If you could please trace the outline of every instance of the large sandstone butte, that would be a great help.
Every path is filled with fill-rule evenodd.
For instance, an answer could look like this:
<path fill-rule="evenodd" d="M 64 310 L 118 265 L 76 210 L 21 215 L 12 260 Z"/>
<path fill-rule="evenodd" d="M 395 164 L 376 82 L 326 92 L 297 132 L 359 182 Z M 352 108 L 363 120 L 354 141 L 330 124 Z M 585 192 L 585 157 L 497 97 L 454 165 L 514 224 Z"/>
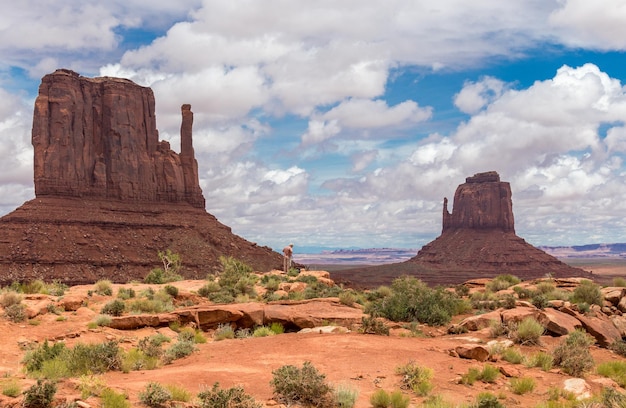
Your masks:
<path fill-rule="evenodd" d="M 234 234 L 204 209 L 205 202 L 198 180 L 198 167 L 193 150 L 192 135 L 193 114 L 190 105 L 182 105 L 181 153 L 172 151 L 168 142 L 160 141 L 155 119 L 155 99 L 151 89 L 120 78 L 85 78 L 72 71 L 61 69 L 43 77 L 35 104 L 32 134 L 34 150 L 34 168 L 35 198 L 0 219 L 0 283 L 38 279 L 56 279 L 69 284 L 88 283 L 104 278 L 119 282 L 143 278 L 150 269 L 160 265 L 157 252 L 169 249 L 181 255 L 184 267 L 182 274 L 188 278 L 202 278 L 219 267 L 219 256 L 232 256 L 248 263 L 261 272 L 282 266 L 282 256 L 267 247 L 258 246 Z"/>
<path fill-rule="evenodd" d="M 356 268 L 333 272 L 332 279 L 366 287 L 374 287 L 389 283 L 395 278 L 402 275 L 412 275 L 431 285 L 444 284 L 458 284 L 471 279 L 492 277 L 502 274 L 513 274 L 524 280 L 544 277 L 549 274 L 555 277 L 591 277 L 590 273 L 570 266 L 526 242 L 515 234 L 511 187 L 508 182 L 502 182 L 497 172 L 489 171 L 466 178 L 466 182 L 458 187 L 455 193 L 452 214 L 448 210 L 448 200 L 444 197 L 443 208 L 442 233 L 438 238 L 422 247 L 416 256 L 405 262 L 372 267 Z"/>

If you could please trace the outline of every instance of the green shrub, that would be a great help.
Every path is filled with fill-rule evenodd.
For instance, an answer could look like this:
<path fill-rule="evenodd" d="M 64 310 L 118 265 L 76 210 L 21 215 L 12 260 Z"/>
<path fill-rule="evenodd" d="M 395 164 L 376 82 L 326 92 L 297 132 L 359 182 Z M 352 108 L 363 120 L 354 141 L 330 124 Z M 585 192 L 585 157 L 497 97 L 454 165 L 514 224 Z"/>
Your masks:
<path fill-rule="evenodd" d="M 535 307 L 542 310 L 549 306 L 549 302 L 548 299 L 544 294 L 541 293 L 537 293 L 532 295 L 531 302 Z"/>
<path fill-rule="evenodd" d="M 169 301 L 164 301 L 156 299 L 148 299 L 142 298 L 131 301 L 129 305 L 129 309 L 133 312 L 138 313 L 145 313 L 154 314 L 172 311 L 174 309 L 173 304 Z"/>
<path fill-rule="evenodd" d="M 120 316 L 124 313 L 125 309 L 125 303 L 122 301 L 117 299 L 112 301 L 105 304 L 102 308 L 100 312 L 100 313 L 109 315 L 114 316 Z"/>
<path fill-rule="evenodd" d="M 178 359 L 183 358 L 192 354 L 196 349 L 195 343 L 192 341 L 178 341 L 165 351 L 163 358 L 163 362 L 166 364 L 170 364 L 174 360 Z"/>
<path fill-rule="evenodd" d="M 261 326 L 256 328 L 255 328 L 253 332 L 253 337 L 265 337 L 275 335 L 275 334 L 269 327 L 265 326 Z"/>
<path fill-rule="evenodd" d="M 5 291 L 7 292 L 3 292 L 0 296 L 0 305 L 4 308 L 17 304 L 20 304 L 22 300 L 22 296 L 18 293 L 14 291 Z"/>
<path fill-rule="evenodd" d="M 377 318 L 373 316 L 364 316 L 362 318 L 360 331 L 361 333 L 370 334 L 384 335 L 389 336 L 390 330 L 388 326 L 382 320 Z"/>
<path fill-rule="evenodd" d="M 288 405 L 295 403 L 320 407 L 329 407 L 333 405 L 332 388 L 326 383 L 324 374 L 319 373 L 311 363 L 307 361 L 303 365 L 301 369 L 295 366 L 289 365 L 283 366 L 272 372 L 273 376 L 270 384 L 276 397 Z"/>
<path fill-rule="evenodd" d="M 612 387 L 606 387 L 602 389 L 601 398 L 601 402 L 603 407 L 608 408 L 622 408 L 626 407 L 626 396 L 618 391 Z"/>
<path fill-rule="evenodd" d="M 183 388 L 179 386 L 173 384 L 169 384 L 167 385 L 166 386 L 167 390 L 171 393 L 172 397 L 172 401 L 186 402 L 190 401 L 192 396 L 190 392 Z"/>
<path fill-rule="evenodd" d="M 68 362 L 60 358 L 55 358 L 55 359 L 44 361 L 42 365 L 41 369 L 37 374 L 39 377 L 55 381 L 64 378 L 71 377 L 71 373 L 72 374 L 68 365 Z"/>
<path fill-rule="evenodd" d="M 147 336 L 141 339 L 138 343 L 137 348 L 143 353 L 147 356 L 152 357 L 160 357 L 164 352 L 162 345 L 164 342 L 168 342 L 171 340 L 166 336 L 161 334 L 157 334 L 152 336 Z"/>
<path fill-rule="evenodd" d="M 536 385 L 536 383 L 534 379 L 530 377 L 522 377 L 520 378 L 512 378 L 510 381 L 510 385 L 512 390 L 514 394 L 521 395 L 528 393 L 533 391 Z"/>
<path fill-rule="evenodd" d="M 503 404 L 499 402 L 497 397 L 493 394 L 488 392 L 483 392 L 478 394 L 476 398 L 474 403 L 469 406 L 472 408 L 506 408 Z"/>
<path fill-rule="evenodd" d="M 55 395 L 57 391 L 57 387 L 55 383 L 47 380 L 38 379 L 36 383 L 34 384 L 23 393 L 24 394 L 23 407 L 30 408 L 44 408 L 51 407 Z"/>
<path fill-rule="evenodd" d="M 537 320 L 532 317 L 527 317 L 520 322 L 517 326 L 513 334 L 514 341 L 519 344 L 526 345 L 536 345 L 540 344 L 540 338 L 543 334 L 545 330 L 543 326 Z"/>
<path fill-rule="evenodd" d="M 356 302 L 357 298 L 356 294 L 351 290 L 343 290 L 339 295 L 339 299 L 340 303 L 345 304 L 343 305 L 351 306 Z"/>
<path fill-rule="evenodd" d="M 432 390 L 433 386 L 431 381 L 433 377 L 433 370 L 426 367 L 421 367 L 415 362 L 412 361 L 404 365 L 396 368 L 396 374 L 399 374 L 403 376 L 401 381 L 403 389 L 408 389 L 420 396 L 425 396 Z"/>
<path fill-rule="evenodd" d="M 617 287 L 626 287 L 626 279 L 622 277 L 617 277 L 612 279 L 612 286 Z"/>
<path fill-rule="evenodd" d="M 131 405 L 127 398 L 125 394 L 115 392 L 115 391 L 109 388 L 104 389 L 100 395 L 101 399 L 101 408 L 131 408 Z"/>
<path fill-rule="evenodd" d="M 214 281 L 210 281 L 205 284 L 200 288 L 198 289 L 198 293 L 200 296 L 210 298 L 211 295 L 217 293 L 221 291 L 221 287 L 218 283 Z"/>
<path fill-rule="evenodd" d="M 127 299 L 135 298 L 136 294 L 135 290 L 131 288 L 127 288 L 121 287 L 118 290 L 117 297 L 122 300 L 129 300 Z"/>
<path fill-rule="evenodd" d="M 616 382 L 621 387 L 626 387 L 626 362 L 622 361 L 609 361 L 601 364 L 597 366 L 596 370 L 599 375 L 610 378 Z"/>
<path fill-rule="evenodd" d="M 275 334 L 283 334 L 285 331 L 284 326 L 279 322 L 272 322 L 270 326 L 270 330 Z"/>
<path fill-rule="evenodd" d="M 370 403 L 373 408 L 388 408 L 391 404 L 391 397 L 388 392 L 382 389 L 379 389 L 373 393 L 370 397 Z"/>
<path fill-rule="evenodd" d="M 61 342 L 55 343 L 51 346 L 46 339 L 43 344 L 34 349 L 27 352 L 22 361 L 27 373 L 31 374 L 41 370 L 44 362 L 50 360 L 54 359 L 66 350 L 65 344 Z"/>
<path fill-rule="evenodd" d="M 463 374 L 461 377 L 461 383 L 467 385 L 472 385 L 477 381 L 480 379 L 481 374 L 480 370 L 474 367 L 470 367 L 467 373 Z"/>
<path fill-rule="evenodd" d="M 14 379 L 12 379 L 2 384 L 2 394 L 9 397 L 14 398 L 18 397 L 21 393 L 21 389 L 19 383 Z"/>
<path fill-rule="evenodd" d="M 111 281 L 107 280 L 100 280 L 95 283 L 94 288 L 94 292 L 97 294 L 104 296 L 111 296 L 113 292 L 112 285 Z"/>
<path fill-rule="evenodd" d="M 392 286 L 392 294 L 372 302 L 370 314 L 385 317 L 393 321 L 416 321 L 435 326 L 448 324 L 452 316 L 456 314 L 464 303 L 459 297 L 443 288 L 431 289 L 423 282 L 413 277 L 404 277 L 394 280 Z"/>
<path fill-rule="evenodd" d="M 602 305 L 604 299 L 602 294 L 600 290 L 600 286 L 596 284 L 589 280 L 583 280 L 574 290 L 571 297 L 570 301 L 573 303 L 585 303 L 591 305 L 591 304 Z"/>
<path fill-rule="evenodd" d="M 509 274 L 504 274 L 496 277 L 486 285 L 486 289 L 490 291 L 495 292 L 509 288 L 509 287 L 520 283 L 520 279 L 516 277 Z"/>
<path fill-rule="evenodd" d="M 25 282 L 21 285 L 21 291 L 26 294 L 35 294 L 40 293 L 47 294 L 47 285 L 42 280 L 39 279 L 31 281 Z"/>
<path fill-rule="evenodd" d="M 480 374 L 479 379 L 484 382 L 487 383 L 494 383 L 499 376 L 500 372 L 498 368 L 492 365 L 488 364 L 486 364 L 483 368 Z"/>
<path fill-rule="evenodd" d="M 158 256 L 163 266 L 162 268 L 154 268 L 148 273 L 144 279 L 144 283 L 155 284 L 160 284 L 183 280 L 179 272 L 182 267 L 182 264 L 180 256 L 169 249 L 165 251 L 158 251 Z"/>
<path fill-rule="evenodd" d="M 171 393 L 164 387 L 158 383 L 154 382 L 147 383 L 146 389 L 139 394 L 139 398 L 141 402 L 149 407 L 154 408 L 165 408 L 172 399 Z"/>
<path fill-rule="evenodd" d="M 200 402 L 200 408 L 261 408 L 263 405 L 255 401 L 253 397 L 246 393 L 242 386 L 237 386 L 227 389 L 222 389 L 219 387 L 219 383 L 216 382 L 211 389 L 209 389 L 202 391 L 197 395 Z"/>
<path fill-rule="evenodd" d="M 526 365 L 530 367 L 536 367 L 540 368 L 544 371 L 548 371 L 553 368 L 554 362 L 553 356 L 543 351 L 540 351 L 530 356 L 527 360 Z"/>
<path fill-rule="evenodd" d="M 567 374 L 577 377 L 581 377 L 594 366 L 594 361 L 589 350 L 589 346 L 596 342 L 593 338 L 585 332 L 580 330 L 576 330 L 568 335 L 554 350 L 552 353 L 555 365 L 560 367 Z"/>
<path fill-rule="evenodd" d="M 21 303 L 17 303 L 6 307 L 4 311 L 7 318 L 11 321 L 15 323 L 21 322 L 26 320 L 26 306 Z"/>
<path fill-rule="evenodd" d="M 90 327 L 90 328 L 94 328 L 104 326 L 108 326 L 110 325 L 112 320 L 111 316 L 102 314 L 97 316 L 93 322 L 92 322 L 94 327 Z"/>
<path fill-rule="evenodd" d="M 353 408 L 356 403 L 359 393 L 358 389 L 354 388 L 350 386 L 340 384 L 335 388 L 334 393 L 334 398 L 338 408 Z"/>
<path fill-rule="evenodd" d="M 140 349 L 133 348 L 123 353 L 121 359 L 120 367 L 123 373 L 127 373 L 131 371 L 146 370 L 152 370 L 158 368 L 159 364 L 159 356 L 148 355 Z"/>
<path fill-rule="evenodd" d="M 165 285 L 163 289 L 168 295 L 174 298 L 176 298 L 177 297 L 179 293 L 179 289 L 176 287 L 172 285 Z"/>
<path fill-rule="evenodd" d="M 506 349 L 505 349 L 502 354 L 502 359 L 513 364 L 520 364 L 524 362 L 525 358 L 524 356 L 519 349 L 511 347 L 510 347 Z"/>
<path fill-rule="evenodd" d="M 82 375 L 79 379 L 78 389 L 80 390 L 82 399 L 86 399 L 92 396 L 100 396 L 107 388 L 106 383 L 102 377 L 103 376 L 87 375 Z"/>
<path fill-rule="evenodd" d="M 454 408 L 455 406 L 454 404 L 443 399 L 442 395 L 433 395 L 428 398 L 421 403 L 420 408 Z"/>
<path fill-rule="evenodd" d="M 73 348 L 65 350 L 62 356 L 67 362 L 71 373 L 75 376 L 83 374 L 100 373 L 113 370 L 119 370 L 121 362 L 119 344 L 115 341 L 108 341 L 108 342 L 92 344 L 85 344 L 77 343 Z"/>
<path fill-rule="evenodd" d="M 623 357 L 626 357 L 626 343 L 625 341 L 620 339 L 620 340 L 614 342 L 609 346 L 610 350 Z"/>
<path fill-rule="evenodd" d="M 235 333 L 233 329 L 230 325 L 226 324 L 220 324 L 213 334 L 213 340 L 218 341 L 226 339 L 231 339 L 235 338 Z"/>

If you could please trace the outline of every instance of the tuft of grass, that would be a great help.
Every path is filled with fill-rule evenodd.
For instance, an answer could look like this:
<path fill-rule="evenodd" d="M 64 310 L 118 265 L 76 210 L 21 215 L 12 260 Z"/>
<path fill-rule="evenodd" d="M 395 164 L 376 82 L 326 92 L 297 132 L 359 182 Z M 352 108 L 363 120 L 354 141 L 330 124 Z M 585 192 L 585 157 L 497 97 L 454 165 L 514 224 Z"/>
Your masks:
<path fill-rule="evenodd" d="M 355 405 L 359 394 L 359 390 L 353 387 L 346 385 L 341 384 L 336 387 L 334 391 L 335 401 L 338 408 L 353 408 Z"/>
<path fill-rule="evenodd" d="M 410 390 L 420 396 L 426 396 L 432 389 L 434 387 L 432 383 L 433 374 L 433 370 L 427 367 L 422 367 L 411 360 L 409 363 L 396 368 L 396 374 L 402 375 L 402 388 Z"/>
<path fill-rule="evenodd" d="M 253 332 L 253 337 L 265 337 L 275 335 L 275 333 L 269 327 L 265 326 L 261 326 L 256 328 Z"/>
<path fill-rule="evenodd" d="M 107 388 L 101 392 L 101 408 L 130 408 L 131 405 L 127 398 L 126 394 L 116 392 L 109 388 Z"/>
<path fill-rule="evenodd" d="M 532 317 L 527 317 L 520 322 L 517 326 L 513 333 L 513 337 L 515 342 L 519 344 L 526 345 L 540 345 L 540 338 L 543 334 L 545 330 L 543 326 L 537 320 Z"/>
<path fill-rule="evenodd" d="M 530 377 L 522 377 L 518 378 L 511 378 L 510 385 L 512 390 L 514 394 L 521 395 L 528 393 L 533 391 L 536 385 L 536 383 L 534 379 Z"/>
<path fill-rule="evenodd" d="M 19 382 L 15 379 L 11 379 L 7 381 L 2 383 L 2 394 L 8 397 L 15 398 L 19 396 L 21 392 L 21 388 Z"/>
<path fill-rule="evenodd" d="M 548 371 L 553 368 L 554 363 L 553 356 L 543 351 L 540 351 L 530 356 L 526 361 L 526 365 L 529 367 L 536 367 L 540 368 L 544 371 Z"/>
<path fill-rule="evenodd" d="M 8 307 L 16 304 L 20 304 L 22 300 L 22 296 L 18 293 L 14 291 L 9 290 L 4 292 L 0 295 L 0 306 L 1 306 L 6 309 Z"/>
<path fill-rule="evenodd" d="M 121 368 L 122 372 L 127 373 L 131 371 L 150 370 L 158 368 L 160 360 L 158 356 L 148 355 L 143 351 L 139 349 L 133 348 L 122 354 L 121 363 Z"/>
<path fill-rule="evenodd" d="M 173 384 L 168 384 L 165 386 L 172 396 L 172 401 L 186 402 L 190 401 L 192 396 L 191 392 L 180 386 Z"/>
<path fill-rule="evenodd" d="M 499 376 L 500 374 L 499 368 L 495 366 L 488 364 L 486 364 L 481 371 L 479 379 L 484 382 L 487 383 L 494 383 Z"/>
<path fill-rule="evenodd" d="M 98 281 L 94 284 L 94 289 L 93 289 L 95 293 L 104 296 L 110 296 L 113 294 L 112 283 L 110 280 L 107 280 L 103 279 Z"/>
<path fill-rule="evenodd" d="M 391 398 L 388 392 L 382 389 L 379 389 L 373 393 L 370 397 L 370 403 L 373 408 L 388 408 L 391 404 Z"/>
<path fill-rule="evenodd" d="M 455 406 L 454 404 L 443 399 L 444 398 L 440 395 L 434 395 L 436 396 L 431 396 L 427 399 L 423 401 L 420 407 L 423 408 L 454 408 Z"/>
<path fill-rule="evenodd" d="M 279 322 L 272 322 L 270 326 L 270 330 L 275 334 L 283 334 L 285 330 L 283 325 Z"/>
<path fill-rule="evenodd" d="M 502 359 L 513 364 L 521 364 L 525 361 L 525 357 L 519 349 L 513 347 L 509 347 L 502 352 Z"/>
<path fill-rule="evenodd" d="M 100 396 L 107 387 L 105 380 L 101 376 L 88 374 L 89 375 L 81 375 L 79 379 L 78 389 L 80 390 L 82 399 L 86 399 L 92 396 Z"/>
<path fill-rule="evenodd" d="M 597 366 L 596 370 L 599 375 L 610 378 L 622 387 L 626 387 L 626 362 L 617 360 L 619 361 L 613 361 L 602 363 Z"/>
<path fill-rule="evenodd" d="M 220 324 L 216 330 L 213 335 L 213 339 L 216 341 L 235 338 L 235 332 L 233 328 L 229 325 L 227 324 Z"/>

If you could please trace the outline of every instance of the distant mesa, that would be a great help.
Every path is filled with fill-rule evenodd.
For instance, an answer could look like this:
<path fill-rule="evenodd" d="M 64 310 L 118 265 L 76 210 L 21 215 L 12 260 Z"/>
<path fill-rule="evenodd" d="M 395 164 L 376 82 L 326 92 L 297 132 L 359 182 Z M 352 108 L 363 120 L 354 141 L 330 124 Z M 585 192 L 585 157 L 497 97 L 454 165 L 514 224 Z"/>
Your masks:
<path fill-rule="evenodd" d="M 422 247 L 414 257 L 405 262 L 369 267 L 354 268 L 331 273 L 334 280 L 348 283 L 353 282 L 366 287 L 374 287 L 385 284 L 402 275 L 412 275 L 430 284 L 457 284 L 471 279 L 492 277 L 502 274 L 512 274 L 524 279 L 532 279 L 544 277 L 549 274 L 554 277 L 591 277 L 590 273 L 578 268 L 571 267 L 543 251 L 529 244 L 515 234 L 511 187 L 508 182 L 502 182 L 497 172 L 489 171 L 466 178 L 466 182 L 458 186 L 455 193 L 452 214 L 448 210 L 448 200 L 444 197 L 443 206 L 442 233 L 438 238 Z"/>
<path fill-rule="evenodd" d="M 88 283 L 104 278 L 119 282 L 142 278 L 152 268 L 160 265 L 157 253 L 166 249 L 180 254 L 184 265 L 183 275 L 188 278 L 202 278 L 219 267 L 219 256 L 232 256 L 242 260 L 260 271 L 282 267 L 282 256 L 267 247 L 261 247 L 238 236 L 205 210 L 205 200 L 200 187 L 192 137 L 193 114 L 190 105 L 182 104 L 181 153 L 174 152 L 167 141 L 160 141 L 156 124 L 154 95 L 150 88 L 140 86 L 127 79 L 106 77 L 87 78 L 65 68 L 43 77 L 35 104 L 32 133 L 34 152 L 34 180 L 36 197 L 0 219 L 0 283 L 38 279 L 50 280 L 55 279 L 71 284 Z"/>

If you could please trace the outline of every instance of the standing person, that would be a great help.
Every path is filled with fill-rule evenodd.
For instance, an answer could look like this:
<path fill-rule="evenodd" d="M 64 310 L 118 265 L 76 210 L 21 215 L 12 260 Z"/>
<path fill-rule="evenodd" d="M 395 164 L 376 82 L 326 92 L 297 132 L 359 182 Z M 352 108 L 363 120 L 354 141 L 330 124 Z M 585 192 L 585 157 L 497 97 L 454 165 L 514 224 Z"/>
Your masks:
<path fill-rule="evenodd" d="M 284 260 L 284 271 L 285 273 L 289 272 L 289 270 L 291 266 L 293 251 L 293 244 L 289 244 L 289 245 L 283 248 Z"/>

